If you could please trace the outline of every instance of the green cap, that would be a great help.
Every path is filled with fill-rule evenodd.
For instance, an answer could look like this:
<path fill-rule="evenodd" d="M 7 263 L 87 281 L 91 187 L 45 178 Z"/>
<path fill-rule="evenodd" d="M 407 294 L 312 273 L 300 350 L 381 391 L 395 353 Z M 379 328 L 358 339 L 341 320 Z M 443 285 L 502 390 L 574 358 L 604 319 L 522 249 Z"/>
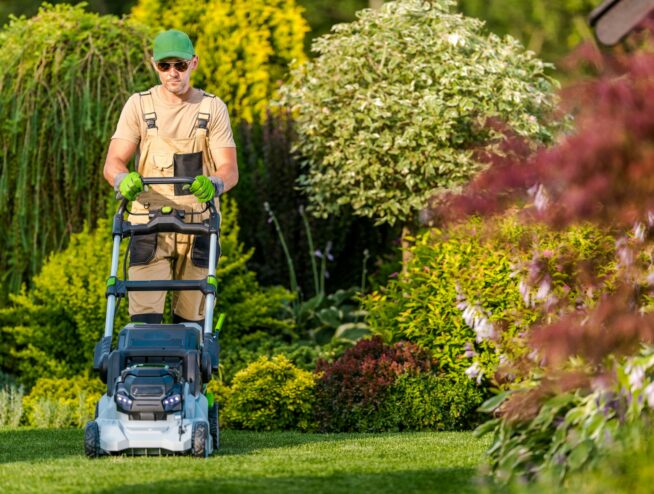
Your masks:
<path fill-rule="evenodd" d="M 178 58 L 186 60 L 192 59 L 195 54 L 193 45 L 188 35 L 183 32 L 176 30 L 168 30 L 157 35 L 154 41 L 153 50 L 153 57 L 156 62 L 166 58 Z"/>

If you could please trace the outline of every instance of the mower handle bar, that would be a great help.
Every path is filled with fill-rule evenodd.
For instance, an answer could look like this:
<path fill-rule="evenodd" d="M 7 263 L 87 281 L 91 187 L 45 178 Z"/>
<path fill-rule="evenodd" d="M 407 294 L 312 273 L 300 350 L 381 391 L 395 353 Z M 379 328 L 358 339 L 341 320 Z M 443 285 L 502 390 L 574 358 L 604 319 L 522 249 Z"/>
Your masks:
<path fill-rule="evenodd" d="M 196 177 L 142 177 L 142 183 L 145 185 L 158 185 L 165 184 L 170 185 L 187 184 L 191 185 L 194 181 Z"/>
<path fill-rule="evenodd" d="M 195 177 L 141 177 L 143 185 L 190 185 L 195 181 Z M 122 197 L 117 214 L 121 214 L 125 212 L 127 208 L 128 200 Z M 215 213 L 215 205 L 213 197 L 207 204 L 211 212 Z"/>

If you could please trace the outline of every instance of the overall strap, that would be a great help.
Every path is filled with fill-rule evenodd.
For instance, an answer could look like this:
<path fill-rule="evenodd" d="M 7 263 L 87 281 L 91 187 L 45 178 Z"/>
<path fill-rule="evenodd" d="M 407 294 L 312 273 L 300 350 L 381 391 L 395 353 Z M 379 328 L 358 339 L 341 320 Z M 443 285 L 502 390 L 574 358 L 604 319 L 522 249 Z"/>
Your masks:
<path fill-rule="evenodd" d="M 197 117 L 196 128 L 196 136 L 200 133 L 206 134 L 208 129 L 208 125 L 211 117 L 211 105 L 215 96 L 209 93 L 203 91 L 203 98 L 201 102 Z"/>
<path fill-rule="evenodd" d="M 158 129 L 156 124 L 157 116 L 154 107 L 153 97 L 152 96 L 151 91 L 147 91 L 139 93 L 143 118 L 146 124 L 147 130 L 147 135 L 157 135 Z"/>

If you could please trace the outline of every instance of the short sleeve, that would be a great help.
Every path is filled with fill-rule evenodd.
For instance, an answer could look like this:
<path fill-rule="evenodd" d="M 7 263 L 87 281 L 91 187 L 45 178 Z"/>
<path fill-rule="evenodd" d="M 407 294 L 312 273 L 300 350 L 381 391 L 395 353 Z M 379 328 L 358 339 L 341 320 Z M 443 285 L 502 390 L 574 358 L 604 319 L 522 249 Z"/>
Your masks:
<path fill-rule="evenodd" d="M 141 117 L 139 97 L 139 94 L 133 94 L 128 100 L 123 108 L 114 134 L 111 139 L 124 139 L 139 145 L 141 138 Z"/>
<path fill-rule="evenodd" d="M 223 101 L 216 97 L 212 103 L 212 111 L 214 115 L 209 126 L 209 145 L 211 149 L 226 148 L 231 148 L 236 147 L 233 136 L 227 107 Z"/>

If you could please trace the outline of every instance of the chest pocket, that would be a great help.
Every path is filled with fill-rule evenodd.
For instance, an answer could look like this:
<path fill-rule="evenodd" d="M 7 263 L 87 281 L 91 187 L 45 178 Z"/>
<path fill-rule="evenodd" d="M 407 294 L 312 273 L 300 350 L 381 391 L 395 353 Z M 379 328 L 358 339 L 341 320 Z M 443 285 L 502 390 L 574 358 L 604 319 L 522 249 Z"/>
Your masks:
<path fill-rule="evenodd" d="M 197 152 L 180 154 L 175 154 L 173 158 L 174 166 L 174 177 L 195 177 L 203 174 L 203 155 L 202 151 Z M 174 188 L 176 196 L 187 195 L 192 193 L 188 190 L 183 190 L 183 185 L 176 184 Z"/>

